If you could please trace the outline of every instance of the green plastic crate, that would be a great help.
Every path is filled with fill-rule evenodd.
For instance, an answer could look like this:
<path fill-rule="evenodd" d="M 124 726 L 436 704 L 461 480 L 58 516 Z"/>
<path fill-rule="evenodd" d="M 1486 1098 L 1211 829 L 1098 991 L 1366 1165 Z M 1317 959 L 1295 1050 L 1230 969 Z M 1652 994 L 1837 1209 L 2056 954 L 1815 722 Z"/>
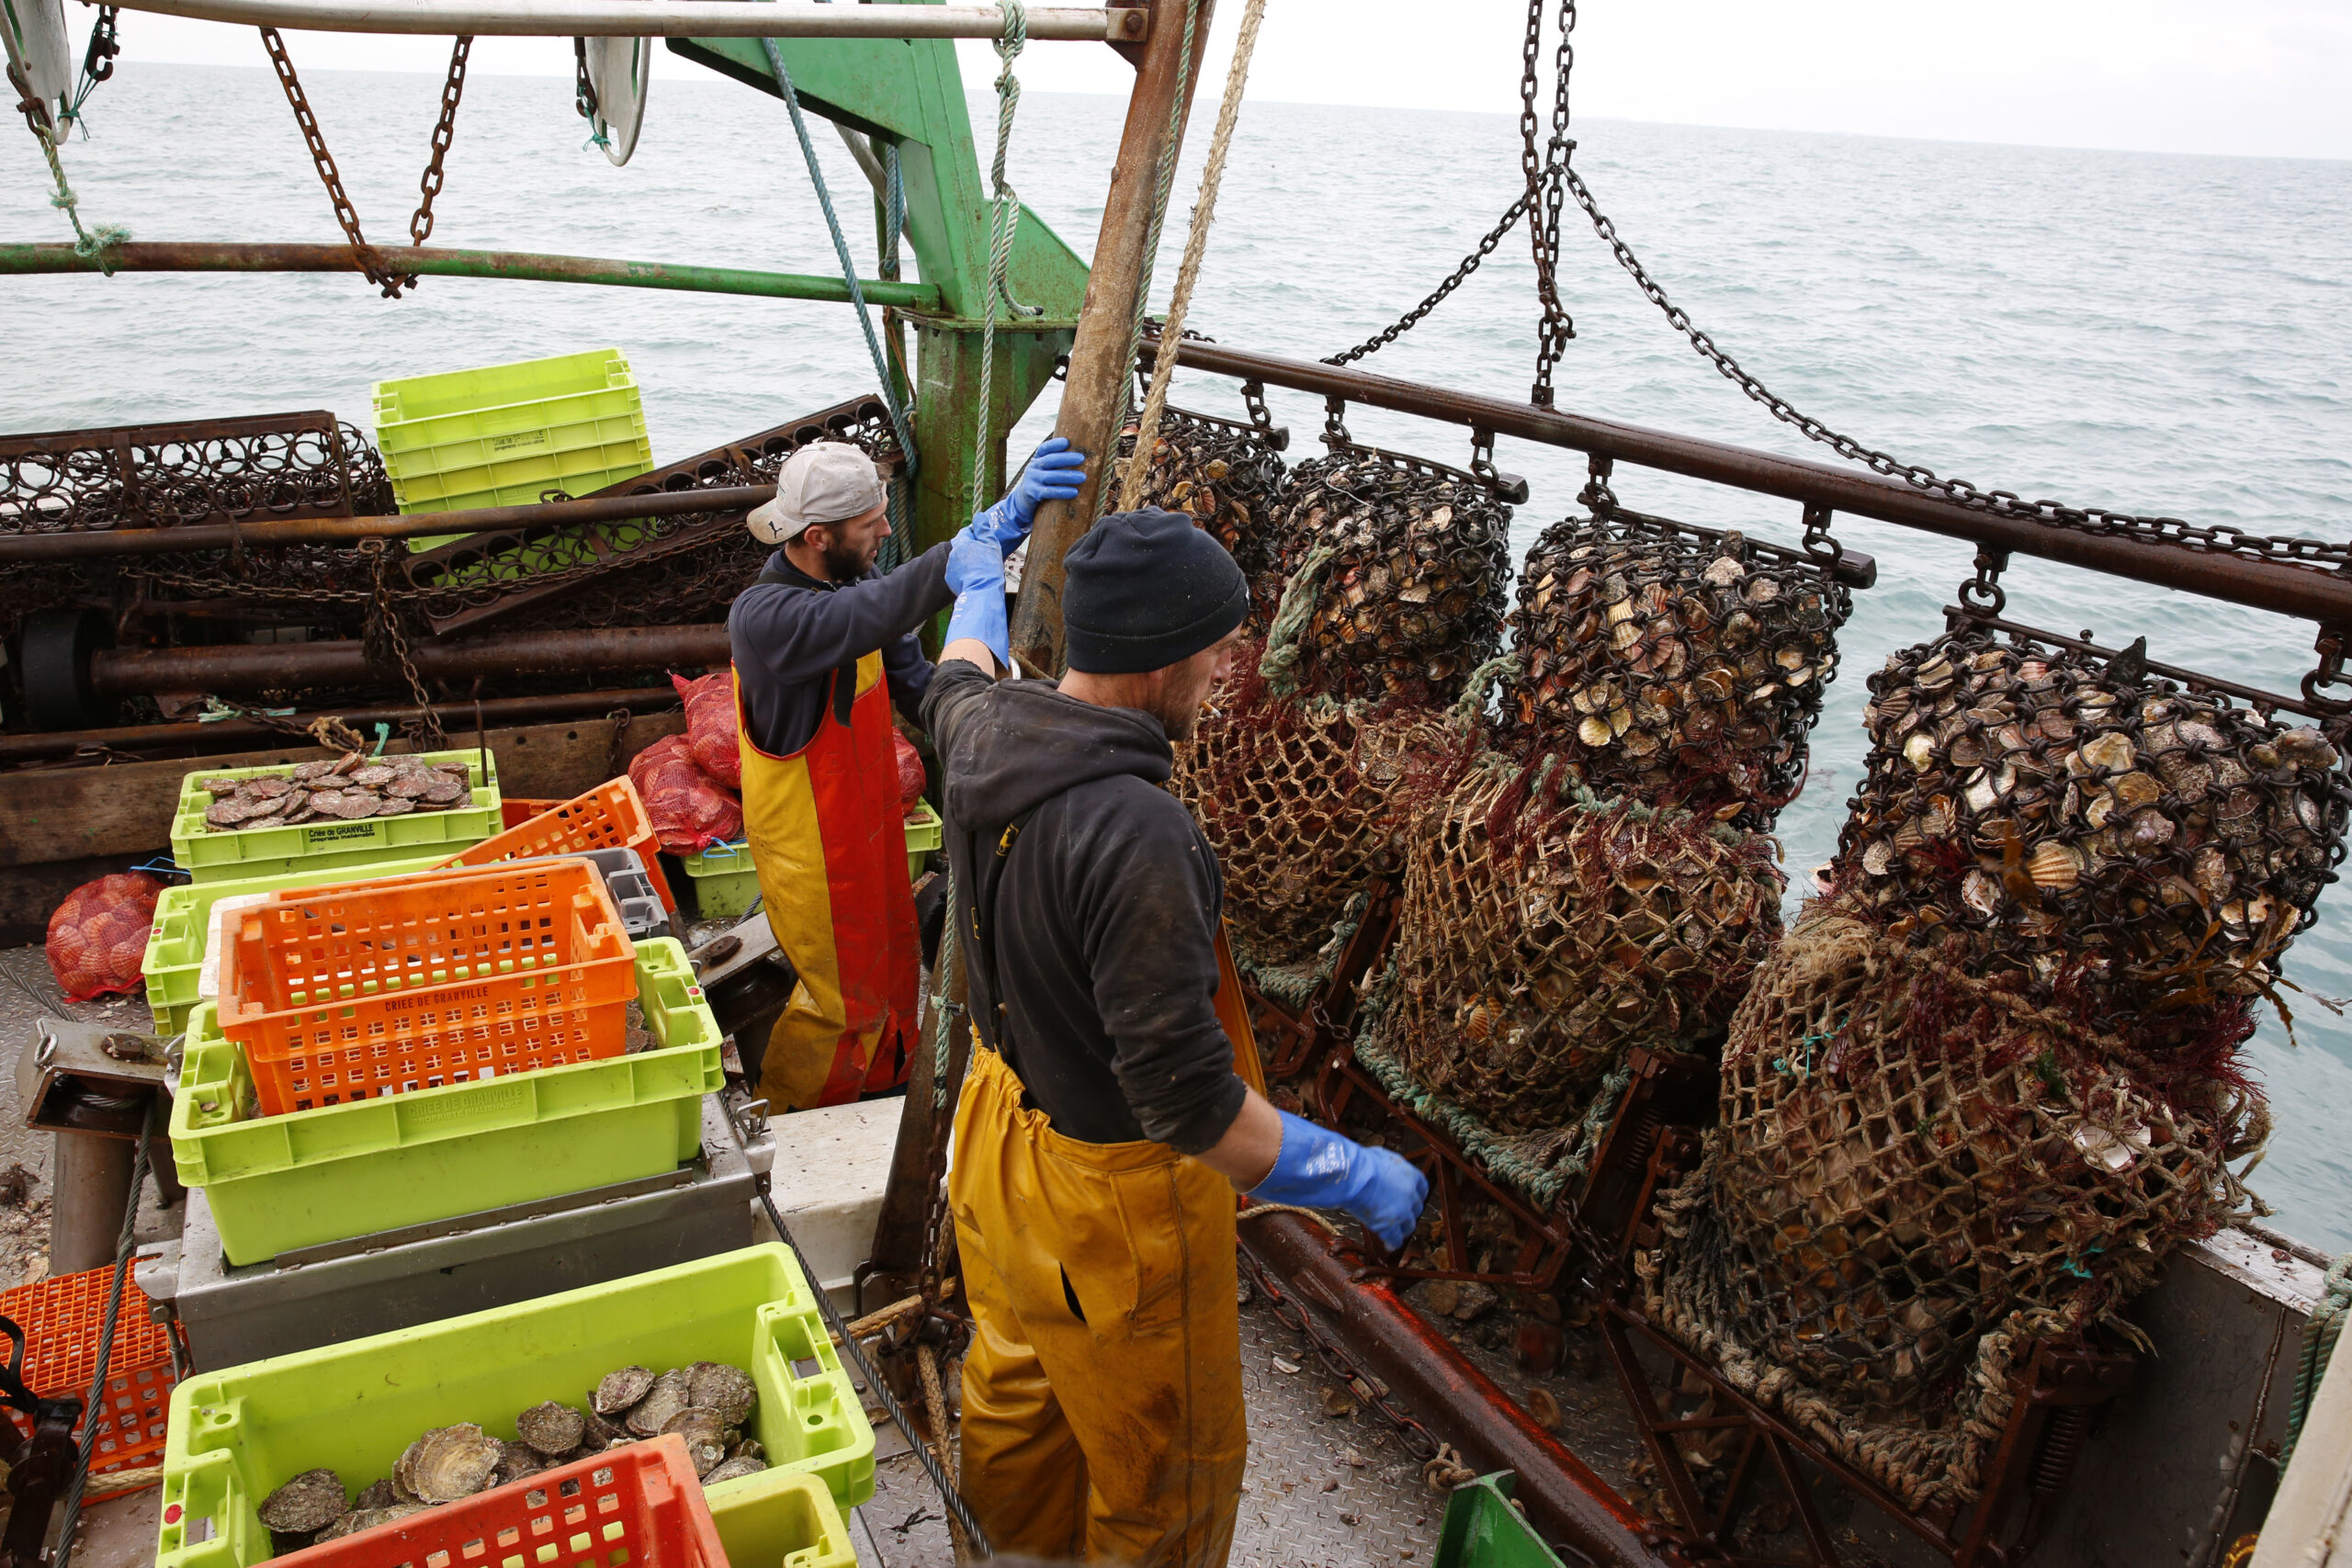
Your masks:
<path fill-rule="evenodd" d="M 193 1009 L 170 1129 L 175 1169 L 184 1184 L 204 1189 L 231 1264 L 269 1261 L 279 1253 L 663 1173 L 694 1157 L 701 1145 L 701 1097 L 722 1088 L 721 1033 L 678 942 L 661 938 L 638 944 L 637 976 L 644 1021 L 661 1047 L 639 1054 L 267 1117 L 252 1117 L 253 1080 L 243 1053 L 220 1034 L 211 1001 Z"/>
<path fill-rule="evenodd" d="M 475 749 L 419 754 L 400 760 L 467 764 L 474 804 L 463 808 L 351 820 L 318 819 L 296 825 L 220 831 L 207 829 L 203 817 L 211 798 L 201 781 L 290 774 L 296 763 L 239 769 L 198 769 L 185 775 L 170 831 L 174 859 L 197 883 L 346 869 L 345 880 L 366 876 L 370 864 L 420 855 L 437 848 L 445 857 L 503 830 L 495 758 Z"/>
<path fill-rule="evenodd" d="M 390 1472 L 401 1451 L 424 1430 L 468 1420 L 511 1440 L 515 1415 L 546 1399 L 578 1403 L 605 1371 L 637 1363 L 659 1371 L 705 1359 L 748 1367 L 760 1393 L 750 1425 L 772 1461 L 771 1471 L 707 1489 L 713 1513 L 735 1495 L 758 1491 L 775 1469 L 819 1477 L 841 1508 L 874 1495 L 874 1435 L 800 1270 L 786 1247 L 767 1244 L 512 1305 L 191 1377 L 174 1388 L 164 1470 L 156 1568 L 253 1568 L 273 1554 L 269 1534 L 254 1511 L 261 1499 L 299 1472 L 323 1465 L 356 1490 Z"/>
<path fill-rule="evenodd" d="M 549 488 L 580 496 L 643 473 L 654 466 L 639 391 L 626 356 L 616 347 L 565 355 L 376 383 L 372 390 L 377 438 L 401 513 L 413 514 L 478 507 L 536 503 Z M 411 549 L 426 550 L 463 534 L 412 539 Z"/>
<path fill-rule="evenodd" d="M 700 853 L 683 857 L 683 865 L 694 884 L 698 919 L 705 920 L 741 915 L 759 894 L 756 868 L 747 841 L 739 840 L 714 845 Z M 933 807 L 922 802 L 904 820 L 910 881 L 921 878 L 931 853 L 944 843 L 944 823 Z"/>
<path fill-rule="evenodd" d="M 925 870 L 931 852 L 940 849 L 944 841 L 944 822 L 936 811 L 926 802 L 918 801 L 915 810 L 904 818 L 906 846 L 908 851 L 910 880 L 919 879 Z"/>
<path fill-rule="evenodd" d="M 697 918 L 705 920 L 739 916 L 748 909 L 760 892 L 755 866 L 747 841 L 717 843 L 700 852 L 683 857 L 683 865 L 694 886 Z"/>
<path fill-rule="evenodd" d="M 1511 1500 L 1517 1475 L 1507 1471 L 1483 1476 L 1454 1490 L 1449 1497 L 1431 1568 L 1565 1568 L 1564 1561 L 1546 1545 Z"/>
<path fill-rule="evenodd" d="M 187 1030 L 188 1015 L 197 1002 L 212 907 L 223 898 L 353 880 L 353 867 L 317 867 L 268 876 L 198 883 L 165 889 L 158 898 L 142 964 L 147 999 L 158 1033 L 177 1033 Z M 374 864 L 365 869 L 374 874 L 390 876 L 425 870 L 442 863 L 438 853 Z"/>
<path fill-rule="evenodd" d="M 814 1475 L 781 1469 L 771 1469 L 735 1483 L 724 1484 L 707 1495 L 708 1506 L 730 1568 L 855 1568 L 857 1557 L 844 1517 L 825 1483 Z"/>

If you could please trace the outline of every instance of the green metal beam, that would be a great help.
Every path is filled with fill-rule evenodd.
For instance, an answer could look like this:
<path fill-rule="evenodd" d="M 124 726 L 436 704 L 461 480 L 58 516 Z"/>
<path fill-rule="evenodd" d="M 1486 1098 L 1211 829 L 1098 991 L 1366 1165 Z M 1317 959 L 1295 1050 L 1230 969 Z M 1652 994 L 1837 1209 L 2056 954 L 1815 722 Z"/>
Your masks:
<path fill-rule="evenodd" d="M 842 277 L 536 254 L 387 246 L 381 253 L 394 269 L 424 276 L 459 276 L 640 288 L 844 303 L 851 298 Z M 332 244 L 130 242 L 118 246 L 109 259 L 117 272 L 356 272 L 350 247 Z M 71 244 L 0 244 L 0 276 L 102 271 L 98 260 L 79 255 Z M 928 284 L 860 279 L 868 301 L 921 310 L 938 309 L 941 290 Z"/>

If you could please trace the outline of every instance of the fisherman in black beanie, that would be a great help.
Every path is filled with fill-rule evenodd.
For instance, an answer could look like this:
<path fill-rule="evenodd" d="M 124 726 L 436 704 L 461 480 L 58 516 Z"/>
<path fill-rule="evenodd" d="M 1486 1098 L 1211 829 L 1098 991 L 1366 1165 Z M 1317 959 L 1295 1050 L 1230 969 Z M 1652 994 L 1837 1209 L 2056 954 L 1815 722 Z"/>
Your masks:
<path fill-rule="evenodd" d="M 1394 1245 L 1413 1227 L 1427 1185 L 1409 1163 L 1276 1111 L 1243 1082 L 1218 1007 L 1222 878 L 1213 849 L 1167 784 L 1173 741 L 1190 738 L 1211 686 L 1230 669 L 1250 604 L 1244 576 L 1219 542 L 1181 513 L 1155 510 L 1107 514 L 1066 552 L 1063 604 L 1069 671 L 1058 683 L 992 678 L 1008 664 L 1001 562 L 960 541 L 947 577 L 959 596 L 922 715 L 943 759 L 947 837 L 977 1045 L 956 1112 L 949 1197 L 976 1333 L 963 1369 L 963 1487 L 993 1546 L 1051 1558 L 1221 1568 L 1229 1550 L 1246 1448 L 1236 1307 L 1234 1192 L 1348 1210 Z"/>

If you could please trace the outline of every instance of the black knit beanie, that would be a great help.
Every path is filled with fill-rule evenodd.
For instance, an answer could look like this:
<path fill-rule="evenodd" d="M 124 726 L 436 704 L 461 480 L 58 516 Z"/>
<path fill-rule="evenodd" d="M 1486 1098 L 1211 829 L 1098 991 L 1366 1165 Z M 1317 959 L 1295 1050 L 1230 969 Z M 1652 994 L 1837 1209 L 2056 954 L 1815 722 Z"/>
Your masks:
<path fill-rule="evenodd" d="M 1105 514 L 1066 552 L 1063 604 L 1068 666 L 1094 675 L 1145 672 L 1173 665 L 1216 644 L 1242 623 L 1250 606 L 1246 577 L 1221 543 L 1182 513 L 1151 509 Z"/>

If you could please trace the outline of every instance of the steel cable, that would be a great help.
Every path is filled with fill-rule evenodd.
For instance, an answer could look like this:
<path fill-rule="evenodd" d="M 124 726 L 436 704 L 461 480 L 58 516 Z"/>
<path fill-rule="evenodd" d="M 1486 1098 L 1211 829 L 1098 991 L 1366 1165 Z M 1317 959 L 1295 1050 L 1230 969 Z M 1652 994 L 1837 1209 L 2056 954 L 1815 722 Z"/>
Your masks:
<path fill-rule="evenodd" d="M 133 1245 L 135 1222 L 149 1168 L 148 1139 L 143 1128 L 136 1141 L 130 1195 L 122 1221 L 93 1376 L 85 1406 L 75 1469 L 62 1499 L 62 1523 L 51 1568 L 68 1568 L 74 1548 L 77 1523 L 104 1397 Z"/>

